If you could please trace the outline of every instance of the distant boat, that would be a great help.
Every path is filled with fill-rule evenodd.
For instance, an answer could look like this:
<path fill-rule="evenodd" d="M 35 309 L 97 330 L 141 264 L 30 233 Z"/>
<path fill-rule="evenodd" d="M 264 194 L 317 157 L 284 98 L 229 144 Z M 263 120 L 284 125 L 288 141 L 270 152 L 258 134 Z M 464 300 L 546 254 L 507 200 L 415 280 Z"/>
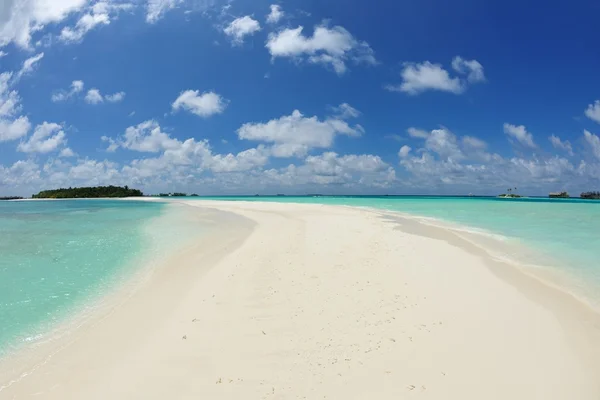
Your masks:
<path fill-rule="evenodd" d="M 568 198 L 570 197 L 568 193 L 565 191 L 561 191 L 563 192 L 555 192 L 549 193 L 549 198 Z"/>

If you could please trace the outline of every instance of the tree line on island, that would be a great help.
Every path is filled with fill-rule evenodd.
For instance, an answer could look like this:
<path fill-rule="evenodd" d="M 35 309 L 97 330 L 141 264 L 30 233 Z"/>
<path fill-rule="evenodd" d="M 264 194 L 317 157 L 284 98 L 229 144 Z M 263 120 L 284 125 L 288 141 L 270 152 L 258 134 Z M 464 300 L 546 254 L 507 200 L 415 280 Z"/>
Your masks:
<path fill-rule="evenodd" d="M 108 186 L 65 188 L 50 190 L 45 190 L 33 195 L 32 198 L 37 199 L 56 199 L 79 198 L 112 198 L 135 197 L 140 197 L 145 196 L 141 190 L 129 188 L 127 185 L 123 187 L 110 185 Z M 176 192 L 172 193 L 161 193 L 157 195 L 152 195 L 155 197 L 187 197 L 188 194 L 181 192 Z M 0 197 L 0 200 L 5 200 L 22 199 L 22 197 L 8 197 L 4 198 Z M 197 197 L 197 194 L 192 194 L 191 197 Z"/>
<path fill-rule="evenodd" d="M 122 187 L 110 185 L 112 186 L 83 187 L 77 188 L 64 188 L 52 190 L 45 190 L 33 195 L 32 198 L 37 199 L 54 199 L 77 198 L 111 198 L 134 197 L 139 197 L 143 196 L 143 192 L 137 189 L 132 189 L 127 186 Z"/>

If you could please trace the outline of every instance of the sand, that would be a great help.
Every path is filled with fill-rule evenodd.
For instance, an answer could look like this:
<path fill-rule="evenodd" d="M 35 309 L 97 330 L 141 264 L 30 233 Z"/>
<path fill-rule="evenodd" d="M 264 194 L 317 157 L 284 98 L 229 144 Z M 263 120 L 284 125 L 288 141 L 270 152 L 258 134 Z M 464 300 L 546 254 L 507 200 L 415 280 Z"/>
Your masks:
<path fill-rule="evenodd" d="M 363 209 L 319 205 L 241 202 L 183 201 L 190 206 L 206 207 L 238 215 L 225 221 L 218 233 L 168 259 L 132 296 L 102 316 L 95 324 L 78 329 L 67 344 L 37 367 L 9 360 L 9 370 L 0 368 L 1 399 L 355 399 L 600 399 L 600 323 L 597 315 L 574 298 L 488 256 L 485 251 L 449 231 Z"/>

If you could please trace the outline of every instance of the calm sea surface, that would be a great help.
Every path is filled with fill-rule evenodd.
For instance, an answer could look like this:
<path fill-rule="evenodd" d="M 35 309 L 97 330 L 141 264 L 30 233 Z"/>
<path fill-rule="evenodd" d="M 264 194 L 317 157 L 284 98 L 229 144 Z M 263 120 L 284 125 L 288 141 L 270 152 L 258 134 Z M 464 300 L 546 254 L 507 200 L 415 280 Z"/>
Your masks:
<path fill-rule="evenodd" d="M 110 200 L 65 200 L 58 201 L 0 202 L 0 356 L 24 344 L 45 339 L 50 330 L 73 312 L 82 312 L 89 302 L 127 278 L 145 260 L 159 255 L 173 243 L 181 240 L 181 235 L 193 236 L 195 231 L 186 227 L 184 220 L 172 220 L 173 206 L 159 203 Z"/>

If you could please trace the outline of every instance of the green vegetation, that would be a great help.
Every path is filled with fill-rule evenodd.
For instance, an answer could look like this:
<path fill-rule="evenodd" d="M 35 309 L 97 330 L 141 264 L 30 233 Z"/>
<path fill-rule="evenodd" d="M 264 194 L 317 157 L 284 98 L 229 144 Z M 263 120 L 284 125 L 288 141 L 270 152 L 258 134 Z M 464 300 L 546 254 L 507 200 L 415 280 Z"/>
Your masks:
<path fill-rule="evenodd" d="M 522 196 L 515 193 L 513 193 L 513 189 L 516 193 L 517 188 L 515 187 L 514 189 L 512 188 L 507 189 L 507 193 L 499 195 L 498 197 L 501 198 L 521 198 Z"/>
<path fill-rule="evenodd" d="M 0 197 L 0 201 L 5 200 L 16 200 L 23 199 L 23 197 L 13 196 L 8 196 L 4 197 Z"/>
<path fill-rule="evenodd" d="M 565 191 L 561 192 L 557 192 L 551 193 L 549 195 L 550 198 L 570 198 L 569 194 Z"/>
<path fill-rule="evenodd" d="M 600 192 L 596 191 L 590 191 L 592 192 L 587 192 L 581 193 L 580 197 L 583 199 L 600 199 Z"/>
<path fill-rule="evenodd" d="M 140 190 L 135 189 L 131 189 L 127 186 L 123 187 L 113 186 L 97 186 L 99 187 L 64 188 L 53 190 L 48 190 L 42 191 L 31 197 L 40 199 L 43 198 L 59 199 L 72 198 L 109 198 L 132 197 L 139 197 L 144 195 Z"/>

